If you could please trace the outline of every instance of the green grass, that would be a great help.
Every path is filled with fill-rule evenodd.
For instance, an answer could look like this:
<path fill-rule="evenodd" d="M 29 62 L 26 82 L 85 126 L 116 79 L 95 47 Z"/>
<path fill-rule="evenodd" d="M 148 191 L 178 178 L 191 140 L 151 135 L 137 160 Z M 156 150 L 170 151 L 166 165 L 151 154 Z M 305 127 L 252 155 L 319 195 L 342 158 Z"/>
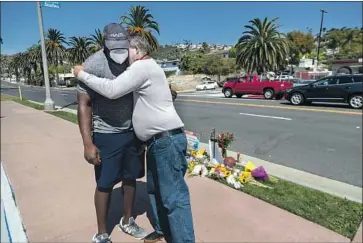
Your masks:
<path fill-rule="evenodd" d="M 363 211 L 363 205 L 361 204 L 338 197 L 317 190 L 311 189 L 285 180 L 278 179 L 262 183 L 273 188 L 273 189 L 264 188 L 248 184 L 240 190 L 246 193 L 276 206 L 334 231 L 352 240 L 356 232 L 362 219 Z M 35 104 L 25 100 L 21 101 L 16 97 L 5 95 L 1 95 L 1 101 L 14 101 L 19 103 L 39 110 L 43 110 L 43 106 Z M 77 115 L 62 111 L 48 111 L 48 113 L 77 124 Z M 223 180 L 216 180 L 226 185 L 228 184 Z"/>
<path fill-rule="evenodd" d="M 259 187 L 255 185 L 247 184 L 242 188 L 240 190 L 252 196 L 260 199 L 294 214 L 332 230 L 352 240 L 362 220 L 363 210 L 363 205 L 361 204 L 338 197 L 313 189 L 309 188 L 287 181 L 278 178 L 276 181 L 269 181 L 263 182 L 264 185 L 272 187 L 274 189 Z M 216 180 L 228 186 L 225 180 Z"/>
<path fill-rule="evenodd" d="M 46 113 L 53 115 L 68 121 L 72 122 L 76 124 L 78 124 L 78 122 L 77 115 L 74 114 L 69 112 L 61 111 L 46 111 Z"/>
<path fill-rule="evenodd" d="M 44 109 L 43 105 L 36 104 L 23 99 L 24 100 L 21 100 L 18 98 L 17 97 L 4 94 L 1 94 L 1 101 L 12 101 L 25 105 L 29 107 L 31 107 L 38 110 L 42 110 Z"/>
<path fill-rule="evenodd" d="M 13 101 L 38 110 L 44 110 L 44 106 L 42 105 L 36 104 L 27 100 L 21 100 L 18 98 L 17 97 L 4 94 L 1 94 L 1 101 Z M 59 111 L 55 110 L 57 111 L 44 111 L 47 113 L 63 119 L 74 123 L 78 124 L 77 116 L 74 114 L 67 112 L 63 111 Z"/>

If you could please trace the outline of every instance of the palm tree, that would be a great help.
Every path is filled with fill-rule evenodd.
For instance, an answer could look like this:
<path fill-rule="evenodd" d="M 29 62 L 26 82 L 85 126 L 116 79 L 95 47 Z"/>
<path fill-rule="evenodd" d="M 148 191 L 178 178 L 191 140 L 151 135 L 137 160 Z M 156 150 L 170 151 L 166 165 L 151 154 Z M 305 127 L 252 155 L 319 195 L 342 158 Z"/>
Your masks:
<path fill-rule="evenodd" d="M 26 52 L 20 53 L 19 58 L 20 59 L 19 62 L 20 69 L 24 72 L 23 73 L 24 78 L 26 78 L 26 83 L 29 85 L 31 82 L 31 76 L 32 64 L 30 58 L 30 54 L 28 50 Z"/>
<path fill-rule="evenodd" d="M 278 18 L 272 19 L 270 22 L 266 17 L 263 22 L 259 19 L 254 19 L 248 22 L 252 25 L 247 25 L 243 26 L 247 29 L 243 34 L 236 45 L 236 64 L 247 72 L 251 73 L 255 71 L 259 74 L 272 70 L 278 70 L 288 57 L 289 47 L 289 43 L 285 35 L 278 31 L 279 26 L 275 23 Z"/>
<path fill-rule="evenodd" d="M 39 44 L 36 44 L 28 48 L 27 52 L 30 65 L 30 72 L 33 71 L 34 73 L 33 77 L 33 81 L 36 86 L 37 83 L 37 74 L 36 76 L 39 66 L 41 67 L 42 74 L 43 72 L 42 63 L 42 59 L 41 48 Z"/>
<path fill-rule="evenodd" d="M 13 55 L 9 63 L 9 74 L 13 74 L 15 73 L 17 83 L 19 80 L 19 69 L 21 68 L 21 64 L 20 62 L 21 58 L 20 57 L 20 53 L 16 53 L 18 54 Z"/>
<path fill-rule="evenodd" d="M 74 64 L 82 64 L 91 54 L 92 39 L 85 37 L 71 37 L 69 43 L 70 47 L 68 50 L 69 56 L 69 60 Z"/>
<path fill-rule="evenodd" d="M 151 46 L 153 51 L 158 50 L 158 43 L 156 37 L 152 33 L 152 31 L 156 31 L 160 35 L 159 27 L 158 23 L 154 20 L 154 16 L 149 13 L 149 9 L 147 9 L 143 6 L 139 5 L 137 6 L 132 6 L 128 15 L 121 16 L 121 24 L 125 24 L 129 33 L 137 33 L 146 38 L 149 42 Z"/>
<path fill-rule="evenodd" d="M 65 51 L 65 46 L 64 48 L 63 44 L 67 44 L 66 39 L 63 34 L 59 30 L 50 28 L 47 32 L 46 35 L 46 44 L 47 56 L 51 59 L 51 63 L 55 66 L 56 72 L 57 82 L 59 82 L 59 75 L 58 70 L 59 60 L 62 59 L 63 55 Z"/>
<path fill-rule="evenodd" d="M 95 34 L 91 35 L 92 46 L 92 50 L 93 52 L 97 52 L 99 50 L 103 48 L 104 42 L 104 37 L 100 29 L 96 29 L 95 32 Z"/>

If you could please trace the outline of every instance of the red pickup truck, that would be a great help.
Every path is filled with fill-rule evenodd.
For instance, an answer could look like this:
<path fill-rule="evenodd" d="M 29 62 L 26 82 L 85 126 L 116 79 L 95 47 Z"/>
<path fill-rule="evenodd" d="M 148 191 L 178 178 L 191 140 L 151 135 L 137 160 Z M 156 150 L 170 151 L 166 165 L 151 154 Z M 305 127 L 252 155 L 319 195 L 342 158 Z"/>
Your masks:
<path fill-rule="evenodd" d="M 281 99 L 284 95 L 286 89 L 293 87 L 293 83 L 285 81 L 280 81 L 260 80 L 258 75 L 247 75 L 239 77 L 233 80 L 230 80 L 224 84 L 222 91 L 226 98 L 230 98 L 234 95 L 239 98 L 246 94 L 263 95 L 265 99 L 270 99 L 274 98 L 277 99 Z"/>

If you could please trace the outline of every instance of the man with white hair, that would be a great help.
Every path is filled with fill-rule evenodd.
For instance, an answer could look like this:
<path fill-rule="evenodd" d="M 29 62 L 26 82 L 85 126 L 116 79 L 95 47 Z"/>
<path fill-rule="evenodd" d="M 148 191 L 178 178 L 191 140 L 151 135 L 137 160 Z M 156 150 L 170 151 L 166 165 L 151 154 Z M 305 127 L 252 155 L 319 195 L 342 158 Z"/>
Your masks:
<path fill-rule="evenodd" d="M 138 239 L 142 239 L 147 235 L 146 231 L 139 227 L 135 222 L 132 213 L 134 203 L 136 186 L 136 179 L 143 177 L 145 172 L 139 151 L 140 149 L 140 144 L 134 134 L 132 125 L 133 99 L 133 94 L 131 93 L 117 99 L 112 100 L 97 93 L 82 83 L 77 85 L 78 115 L 79 126 L 83 141 L 85 158 L 89 163 L 94 165 L 96 181 L 97 186 L 95 191 L 94 200 L 96 211 L 98 231 L 94 236 L 92 241 L 95 243 L 106 243 L 111 241 L 106 229 L 108 209 L 110 200 L 110 195 L 113 189 L 114 185 L 121 181 L 124 197 L 123 217 L 121 219 L 118 227 L 123 231 Z M 125 71 L 128 65 L 128 51 L 129 45 L 128 34 L 121 24 L 112 23 L 105 26 L 103 34 L 104 36 L 104 48 L 88 58 L 83 65 L 84 69 L 88 72 L 101 77 L 113 79 Z"/>
<path fill-rule="evenodd" d="M 147 145 L 147 187 L 155 219 L 154 232 L 144 238 L 144 242 L 156 242 L 163 236 L 168 243 L 194 243 L 195 240 L 189 190 L 184 178 L 187 168 L 186 154 L 187 144 L 186 136 L 184 132 L 183 123 L 175 110 L 165 74 L 161 67 L 147 55 L 152 51 L 148 42 L 144 37 L 137 35 L 130 38 L 129 57 L 130 67 L 115 79 L 100 78 L 86 72 L 82 66 L 75 66 L 74 75 L 93 90 L 110 99 L 117 99 L 131 92 L 134 94 L 134 111 L 132 119 L 133 126 L 137 137 Z"/>

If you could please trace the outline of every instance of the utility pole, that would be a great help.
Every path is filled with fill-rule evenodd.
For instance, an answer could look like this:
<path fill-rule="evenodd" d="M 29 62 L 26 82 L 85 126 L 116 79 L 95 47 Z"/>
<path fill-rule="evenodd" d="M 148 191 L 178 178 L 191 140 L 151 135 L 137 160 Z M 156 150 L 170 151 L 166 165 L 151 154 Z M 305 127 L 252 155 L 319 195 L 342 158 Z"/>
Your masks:
<path fill-rule="evenodd" d="M 323 9 L 319 10 L 321 11 L 321 20 L 319 33 L 318 40 L 317 54 L 316 61 L 316 66 L 318 66 L 319 59 L 320 49 L 321 38 L 322 30 L 323 26 L 324 14 L 328 12 Z"/>
<path fill-rule="evenodd" d="M 51 100 L 50 88 L 47 59 L 46 52 L 44 35 L 43 24 L 42 11 L 40 2 L 37 2 L 38 20 L 39 25 L 40 37 L 42 53 L 42 58 L 44 74 L 44 80 L 45 86 L 46 98 L 44 104 L 44 109 L 47 110 L 55 110 L 55 105 L 52 99 Z"/>

